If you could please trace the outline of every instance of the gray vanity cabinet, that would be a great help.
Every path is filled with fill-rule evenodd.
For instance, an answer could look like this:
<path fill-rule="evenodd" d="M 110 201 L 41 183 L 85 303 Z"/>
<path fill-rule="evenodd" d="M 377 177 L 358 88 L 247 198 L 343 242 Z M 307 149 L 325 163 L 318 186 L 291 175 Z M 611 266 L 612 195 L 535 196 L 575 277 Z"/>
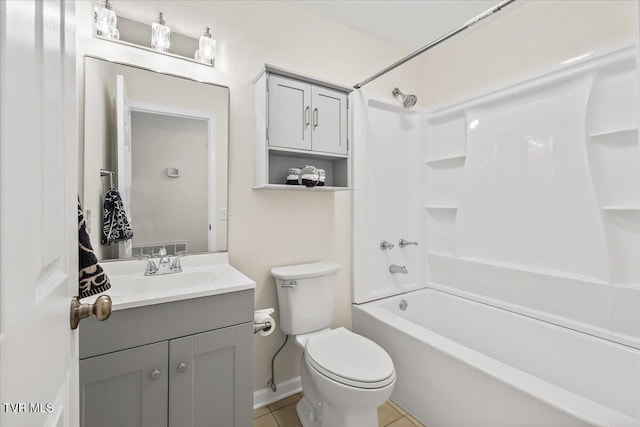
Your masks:
<path fill-rule="evenodd" d="M 82 426 L 93 427 L 159 427 L 167 425 L 168 384 L 167 367 L 168 342 L 161 342 L 86 359 L 80 361 L 81 382 L 80 387 L 80 422 Z"/>
<path fill-rule="evenodd" d="M 231 293 L 115 311 L 107 321 L 101 323 L 87 318 L 80 327 L 80 395 L 81 427 L 249 427 L 252 423 L 253 389 L 252 385 L 253 365 L 253 289 Z"/>
<path fill-rule="evenodd" d="M 251 381 L 248 371 L 244 368 L 252 363 L 252 354 L 249 350 L 252 342 L 253 330 L 252 325 L 242 325 L 171 340 L 169 344 L 169 427 L 224 426 L 250 426 L 252 422 L 252 412 L 245 409 L 252 406 L 252 396 L 242 392 L 241 385 Z M 211 420 L 216 420 L 212 425 Z"/>

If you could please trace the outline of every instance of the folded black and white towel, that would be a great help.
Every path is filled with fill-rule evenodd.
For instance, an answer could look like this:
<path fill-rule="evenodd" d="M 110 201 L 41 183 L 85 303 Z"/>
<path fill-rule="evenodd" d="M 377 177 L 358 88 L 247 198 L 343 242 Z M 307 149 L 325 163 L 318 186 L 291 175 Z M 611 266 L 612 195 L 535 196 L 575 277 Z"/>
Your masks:
<path fill-rule="evenodd" d="M 109 279 L 98 262 L 92 247 L 87 231 L 82 209 L 78 199 L 78 229 L 79 233 L 78 237 L 79 245 L 79 297 L 82 298 L 100 293 L 108 290 L 111 286 Z"/>
<path fill-rule="evenodd" d="M 103 223 L 101 243 L 105 245 L 121 241 L 125 241 L 133 237 L 133 233 L 129 224 L 122 199 L 117 189 L 109 189 L 105 197 L 103 209 Z"/>

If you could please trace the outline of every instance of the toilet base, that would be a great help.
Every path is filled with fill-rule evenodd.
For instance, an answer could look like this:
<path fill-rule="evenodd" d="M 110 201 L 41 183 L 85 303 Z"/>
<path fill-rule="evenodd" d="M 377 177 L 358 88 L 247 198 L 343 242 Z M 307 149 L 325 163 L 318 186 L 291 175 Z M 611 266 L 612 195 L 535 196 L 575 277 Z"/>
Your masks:
<path fill-rule="evenodd" d="M 303 397 L 296 406 L 297 415 L 303 427 L 378 427 L 377 406 L 382 405 L 390 397 L 395 381 L 382 389 L 356 389 L 336 382 L 319 374 L 307 364 L 303 355 L 301 362 L 301 376 L 303 391 Z M 320 398 L 321 394 L 325 399 Z"/>
<path fill-rule="evenodd" d="M 378 426 L 377 410 L 371 410 L 370 408 L 358 410 L 352 410 L 348 412 L 340 411 L 335 411 L 328 407 L 323 408 L 322 416 L 318 416 L 311 408 L 308 402 L 303 399 L 301 399 L 296 406 L 296 411 L 299 419 L 303 427 L 374 427 Z"/>

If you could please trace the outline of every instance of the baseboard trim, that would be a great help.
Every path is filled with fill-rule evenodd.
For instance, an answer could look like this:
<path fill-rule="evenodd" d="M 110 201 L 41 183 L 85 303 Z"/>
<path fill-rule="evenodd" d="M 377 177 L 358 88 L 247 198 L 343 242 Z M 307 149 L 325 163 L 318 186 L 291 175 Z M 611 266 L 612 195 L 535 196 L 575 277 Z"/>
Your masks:
<path fill-rule="evenodd" d="M 273 392 L 269 387 L 254 391 L 254 410 L 285 398 L 302 391 L 301 378 L 300 376 L 293 378 L 277 384 L 277 391 Z"/>

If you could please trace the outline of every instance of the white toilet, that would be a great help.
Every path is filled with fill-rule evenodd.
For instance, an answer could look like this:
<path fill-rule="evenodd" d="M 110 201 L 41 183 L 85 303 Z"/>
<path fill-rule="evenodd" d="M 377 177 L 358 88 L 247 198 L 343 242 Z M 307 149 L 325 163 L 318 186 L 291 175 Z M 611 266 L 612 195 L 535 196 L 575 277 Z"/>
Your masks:
<path fill-rule="evenodd" d="M 284 333 L 293 337 L 295 342 L 304 350 L 301 362 L 301 375 L 304 397 L 297 405 L 297 412 L 303 427 L 378 427 L 377 407 L 383 404 L 391 395 L 396 379 L 393 362 L 384 349 L 372 341 L 344 328 L 330 329 L 332 323 L 336 276 L 340 266 L 332 262 L 318 262 L 313 263 L 272 268 L 271 272 L 276 281 L 279 304 L 280 326 Z"/>

